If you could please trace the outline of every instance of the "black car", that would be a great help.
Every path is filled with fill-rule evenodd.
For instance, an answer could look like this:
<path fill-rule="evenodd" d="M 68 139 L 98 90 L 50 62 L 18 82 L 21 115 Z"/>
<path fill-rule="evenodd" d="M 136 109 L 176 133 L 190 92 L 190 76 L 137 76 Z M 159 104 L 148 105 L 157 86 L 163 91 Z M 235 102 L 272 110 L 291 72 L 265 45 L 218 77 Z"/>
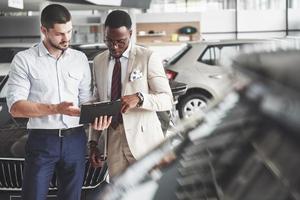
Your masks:
<path fill-rule="evenodd" d="M 11 61 L 17 52 L 27 49 L 30 45 L 26 44 L 22 45 L 9 45 L 0 45 L 0 125 L 0 139 L 2 143 L 0 147 L 0 199 L 21 199 L 21 190 L 23 174 L 24 160 L 24 148 L 28 135 L 26 129 L 27 119 L 19 118 L 13 118 L 8 111 L 8 108 L 6 102 L 6 91 L 9 67 Z M 93 199 L 99 192 L 104 183 L 107 176 L 107 166 L 105 165 L 101 168 L 96 169 L 91 166 L 87 156 L 86 163 L 85 177 L 82 189 L 82 199 Z M 107 49 L 105 45 L 99 44 L 94 45 L 77 45 L 71 46 L 75 49 L 78 49 L 86 54 L 89 60 L 91 67 L 92 65 L 92 58 Z M 173 94 L 175 98 L 182 94 L 186 91 L 186 85 L 178 82 L 170 82 Z M 54 175 L 50 184 L 48 199 L 56 199 L 57 186 L 56 175 Z"/>

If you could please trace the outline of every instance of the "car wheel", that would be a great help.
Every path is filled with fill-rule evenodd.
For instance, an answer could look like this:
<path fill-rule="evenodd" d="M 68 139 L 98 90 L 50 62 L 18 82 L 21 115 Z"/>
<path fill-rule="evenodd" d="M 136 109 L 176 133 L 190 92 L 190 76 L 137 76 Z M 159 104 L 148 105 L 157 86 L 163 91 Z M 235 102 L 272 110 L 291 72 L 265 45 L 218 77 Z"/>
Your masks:
<path fill-rule="evenodd" d="M 208 98 L 202 94 L 196 93 L 192 94 L 187 95 L 180 100 L 178 106 L 179 117 L 182 118 L 187 118 L 198 112 L 200 111 L 198 110 L 202 110 L 207 107 Z"/>

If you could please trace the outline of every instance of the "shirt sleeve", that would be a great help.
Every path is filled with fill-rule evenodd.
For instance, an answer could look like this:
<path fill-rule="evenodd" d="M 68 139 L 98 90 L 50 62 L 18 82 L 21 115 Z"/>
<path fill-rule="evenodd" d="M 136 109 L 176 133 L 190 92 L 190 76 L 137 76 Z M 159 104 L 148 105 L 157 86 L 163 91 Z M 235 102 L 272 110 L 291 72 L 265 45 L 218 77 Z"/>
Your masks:
<path fill-rule="evenodd" d="M 91 73 L 91 69 L 89 65 L 88 60 L 86 56 L 82 54 L 83 60 L 83 77 L 80 83 L 79 88 L 79 101 L 80 105 L 84 103 L 89 102 L 93 100 L 92 93 L 92 87 Z"/>
<path fill-rule="evenodd" d="M 142 93 L 144 97 L 144 101 L 141 107 L 142 108 L 149 110 L 156 111 L 161 111 L 172 110 L 173 98 L 171 90 L 168 79 L 167 78 L 160 58 L 158 54 L 154 53 L 151 53 L 148 63 L 148 75 L 147 79 L 150 91 L 149 93 Z"/>
<path fill-rule="evenodd" d="M 7 93 L 6 97 L 9 110 L 10 111 L 13 104 L 18 101 L 21 100 L 27 100 L 27 99 L 29 95 L 30 86 L 30 82 L 28 74 L 28 70 L 27 63 L 25 59 L 23 54 L 21 52 L 17 54 L 16 54 L 10 66 L 10 70 L 9 75 Z"/>

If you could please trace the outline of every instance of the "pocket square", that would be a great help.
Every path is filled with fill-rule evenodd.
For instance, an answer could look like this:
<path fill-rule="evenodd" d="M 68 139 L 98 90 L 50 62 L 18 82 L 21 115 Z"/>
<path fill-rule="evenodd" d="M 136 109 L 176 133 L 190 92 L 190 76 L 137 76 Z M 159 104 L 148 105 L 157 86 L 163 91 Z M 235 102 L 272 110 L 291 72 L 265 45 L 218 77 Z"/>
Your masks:
<path fill-rule="evenodd" d="M 130 81 L 134 81 L 142 78 L 142 72 L 139 70 L 135 70 L 131 72 L 133 73 L 130 74 L 130 79 L 129 77 Z"/>

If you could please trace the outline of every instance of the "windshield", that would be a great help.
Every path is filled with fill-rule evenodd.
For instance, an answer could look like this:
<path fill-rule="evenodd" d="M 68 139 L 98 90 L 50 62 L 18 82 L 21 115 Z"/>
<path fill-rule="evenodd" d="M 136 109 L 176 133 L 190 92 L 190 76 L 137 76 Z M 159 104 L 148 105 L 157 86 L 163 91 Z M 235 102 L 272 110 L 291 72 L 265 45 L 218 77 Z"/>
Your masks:
<path fill-rule="evenodd" d="M 176 53 L 168 60 L 167 65 L 172 65 L 174 64 L 189 51 L 192 47 L 192 45 L 190 44 L 186 44 L 185 46 Z"/>
<path fill-rule="evenodd" d="M 3 47 L 5 48 L 0 48 L 0 63 L 10 63 L 16 54 L 20 51 L 27 49 L 27 48 L 23 47 L 25 48 L 19 48 Z"/>

